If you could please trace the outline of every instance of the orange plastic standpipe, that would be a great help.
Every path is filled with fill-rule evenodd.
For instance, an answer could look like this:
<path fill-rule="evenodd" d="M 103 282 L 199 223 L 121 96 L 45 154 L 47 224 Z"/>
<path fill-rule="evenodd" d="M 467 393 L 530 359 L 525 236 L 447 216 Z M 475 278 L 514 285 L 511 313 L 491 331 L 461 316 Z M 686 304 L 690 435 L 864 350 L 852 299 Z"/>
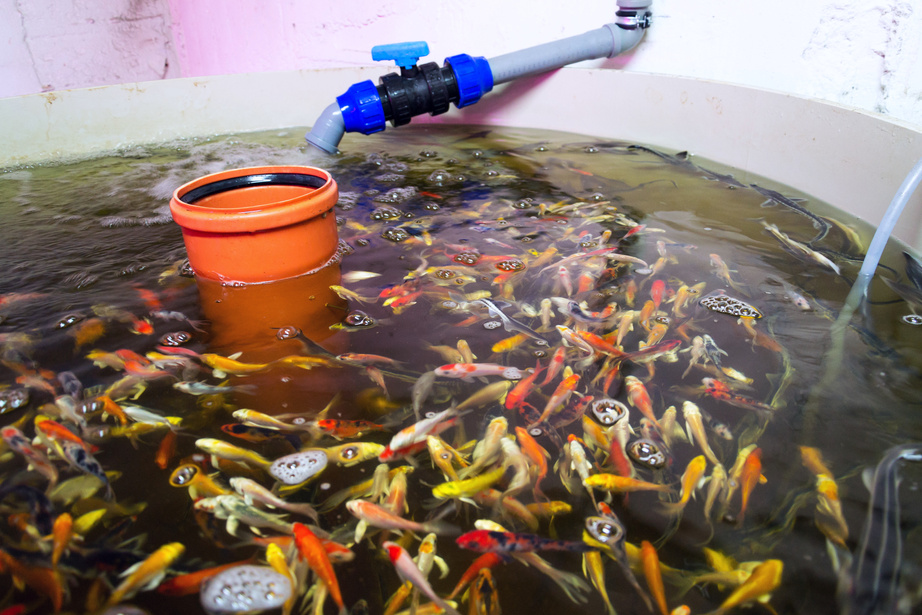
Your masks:
<path fill-rule="evenodd" d="M 339 244 L 333 209 L 339 196 L 336 183 L 326 171 L 309 167 L 279 166 L 236 169 L 203 177 L 177 188 L 170 203 L 173 218 L 181 226 L 190 264 L 195 272 L 203 313 L 212 325 L 208 351 L 225 356 L 241 352 L 240 360 L 250 363 L 270 363 L 288 355 L 309 354 L 298 340 L 277 340 L 277 329 L 292 326 L 302 330 L 303 334 L 336 354 L 346 351 L 346 336 L 333 334 L 329 327 L 343 319 L 347 305 L 329 287 L 340 283 L 340 265 L 332 260 Z M 314 397 L 322 408 L 342 385 L 337 367 L 317 367 L 310 370 L 274 363 L 264 371 L 248 376 L 245 382 L 256 385 L 259 393 L 256 397 L 240 393 L 234 395 L 236 404 L 269 412 L 284 412 L 298 402 L 300 408 L 315 406 L 307 400 Z M 191 191 L 222 180 L 265 174 L 307 174 L 323 180 L 319 189 L 301 185 L 267 184 L 228 189 L 190 202 L 182 198 Z"/>
<path fill-rule="evenodd" d="M 263 283 L 301 275 L 319 268 L 331 259 L 338 247 L 338 236 L 333 208 L 338 200 L 338 187 L 328 172 L 317 168 L 294 166 L 277 166 L 235 169 L 202 177 L 180 187 L 174 192 L 170 205 L 173 218 L 181 227 L 190 263 L 197 276 L 229 283 Z M 182 198 L 191 191 L 223 180 L 254 175 L 282 173 L 311 175 L 324 181 L 322 187 L 271 184 L 248 186 L 219 192 L 190 203 Z"/>

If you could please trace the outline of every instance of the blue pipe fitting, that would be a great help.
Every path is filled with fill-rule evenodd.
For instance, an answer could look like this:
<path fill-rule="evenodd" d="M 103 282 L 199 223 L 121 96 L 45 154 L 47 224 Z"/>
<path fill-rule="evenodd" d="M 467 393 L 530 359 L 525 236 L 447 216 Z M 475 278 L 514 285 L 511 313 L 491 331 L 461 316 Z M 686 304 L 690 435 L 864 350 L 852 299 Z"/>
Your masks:
<path fill-rule="evenodd" d="M 336 99 L 340 108 L 346 132 L 358 132 L 367 135 L 385 130 L 385 115 L 380 96 L 376 87 L 370 79 L 352 85 L 345 93 Z"/>
<path fill-rule="evenodd" d="M 458 91 L 458 100 L 454 103 L 458 109 L 478 102 L 483 94 L 490 92 L 493 87 L 493 76 L 488 61 L 482 57 L 473 57 L 467 54 L 461 54 L 445 58 L 446 65 L 451 67 L 454 73 Z"/>

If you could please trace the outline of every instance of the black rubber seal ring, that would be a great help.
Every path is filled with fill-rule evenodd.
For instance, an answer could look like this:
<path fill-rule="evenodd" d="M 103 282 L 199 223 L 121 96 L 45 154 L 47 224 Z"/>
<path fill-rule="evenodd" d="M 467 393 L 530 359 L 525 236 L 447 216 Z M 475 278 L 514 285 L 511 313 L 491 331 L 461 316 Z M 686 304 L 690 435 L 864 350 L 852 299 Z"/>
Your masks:
<path fill-rule="evenodd" d="M 302 186 L 318 189 L 328 182 L 326 178 L 300 173 L 267 173 L 242 176 L 226 179 L 207 184 L 191 190 L 180 197 L 181 202 L 192 204 L 206 197 L 236 189 L 256 186 L 277 185 Z"/>

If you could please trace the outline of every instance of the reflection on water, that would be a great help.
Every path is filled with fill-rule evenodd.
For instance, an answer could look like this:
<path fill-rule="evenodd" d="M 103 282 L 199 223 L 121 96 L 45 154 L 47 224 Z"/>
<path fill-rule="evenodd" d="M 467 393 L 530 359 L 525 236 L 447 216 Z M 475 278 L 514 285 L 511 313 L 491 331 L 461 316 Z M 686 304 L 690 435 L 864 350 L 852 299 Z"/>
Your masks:
<path fill-rule="evenodd" d="M 373 499 L 371 487 L 342 492 L 390 469 L 390 488 L 375 499 L 404 519 L 426 524 L 398 540 L 414 557 L 427 530 L 439 532 L 435 547 L 449 571 L 428 574 L 435 593 L 447 597 L 482 549 L 541 548 L 493 565 L 491 580 L 503 612 L 603 612 L 606 597 L 618 613 L 644 613 L 658 602 L 641 565 L 641 543 L 663 563 L 665 605 L 703 613 L 720 607 L 739 583 L 761 584 L 742 603 L 769 591 L 777 612 L 835 613 L 836 574 L 825 543 L 842 555 L 857 548 L 869 501 L 859 475 L 894 444 L 920 439 L 920 335 L 910 307 L 888 284 L 872 284 L 872 303 L 849 331 L 841 371 L 833 390 L 812 390 L 823 372 L 829 329 L 849 289 L 871 231 L 859 222 L 771 182 L 688 156 L 566 134 L 524 130 L 416 127 L 352 141 L 339 158 L 303 150 L 296 130 L 141 148 L 75 164 L 17 169 L 0 174 L 3 262 L 0 285 L 2 417 L 25 436 L 4 431 L 2 552 L 6 569 L 34 589 L 5 592 L 4 608 L 21 603 L 45 612 L 56 590 L 66 611 L 101 609 L 122 571 L 172 542 L 186 548 L 169 566 L 167 578 L 229 562 L 266 563 L 266 550 L 249 527 L 270 537 L 311 516 L 266 507 L 267 522 L 238 497 L 212 508 L 189 498 L 231 493 L 229 478 L 248 476 L 302 512 L 307 503 L 321 511 L 315 530 L 352 550 L 331 555 L 345 605 L 367 600 L 369 612 L 380 613 L 400 582 L 380 543 L 402 536 L 369 523 L 357 545 L 355 499 Z M 319 290 L 287 291 L 283 299 L 243 300 L 182 275 L 183 242 L 165 207 L 172 189 L 196 177 L 233 167 L 308 163 L 328 169 L 340 185 L 339 234 L 354 250 Z M 284 488 L 251 453 L 271 462 L 298 448 L 324 448 L 328 462 L 316 478 L 300 488 Z M 903 570 L 908 581 L 918 581 L 918 466 L 902 467 Z M 201 610 L 198 597 L 142 590 L 130 601 L 153 612 Z M 901 252 L 892 244 L 879 273 L 911 288 Z M 48 535 L 67 512 L 82 537 L 56 547 Z M 541 538 L 478 533 L 456 545 L 456 534 L 495 526 Z M 317 578 L 292 556 L 303 595 Z M 581 543 L 588 518 L 593 529 L 623 530 L 623 540 L 596 533 Z M 276 417 L 240 423 L 243 407 Z M 426 424 L 448 449 L 426 449 Z M 40 417 L 50 417 L 81 442 L 73 444 Z M 395 432 L 449 410 L 394 442 Z M 205 437 L 238 447 L 203 452 Z M 280 321 L 306 309 L 313 314 L 302 323 Z M 107 499 L 100 471 L 111 484 L 114 498 Z M 271 302 L 301 303 L 289 313 Z M 454 479 L 478 482 L 431 488 Z"/>

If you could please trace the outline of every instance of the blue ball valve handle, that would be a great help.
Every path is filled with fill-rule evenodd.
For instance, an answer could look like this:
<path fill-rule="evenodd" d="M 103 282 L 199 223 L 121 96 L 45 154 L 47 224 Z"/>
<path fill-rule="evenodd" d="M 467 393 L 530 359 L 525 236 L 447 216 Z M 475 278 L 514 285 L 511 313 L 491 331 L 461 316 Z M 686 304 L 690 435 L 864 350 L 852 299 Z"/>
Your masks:
<path fill-rule="evenodd" d="M 381 77 L 376 87 L 370 80 L 355 84 L 336 100 L 342 114 L 346 132 L 359 132 L 366 135 L 384 130 L 386 120 L 396 127 L 409 123 L 412 117 L 426 113 L 437 115 L 448 111 L 452 102 L 459 108 L 476 103 L 483 94 L 493 89 L 492 73 L 486 58 L 461 54 L 446 58 L 444 67 L 440 67 L 434 62 L 417 65 L 418 59 L 428 54 L 428 43 L 419 41 L 375 46 L 372 50 L 372 58 L 377 61 L 395 61 L 401 69 L 400 73 L 390 73 Z"/>

